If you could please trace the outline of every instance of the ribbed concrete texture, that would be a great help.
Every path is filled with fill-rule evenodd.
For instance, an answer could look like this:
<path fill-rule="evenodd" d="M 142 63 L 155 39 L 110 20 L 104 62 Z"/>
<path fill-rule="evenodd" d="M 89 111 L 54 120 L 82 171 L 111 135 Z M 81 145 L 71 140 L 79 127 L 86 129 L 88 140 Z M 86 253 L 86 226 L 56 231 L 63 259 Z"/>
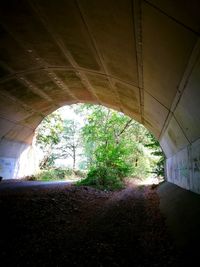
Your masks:
<path fill-rule="evenodd" d="M 167 158 L 166 171 L 168 180 L 200 194 L 200 60 L 199 56 L 200 50 L 199 36 L 200 32 L 200 9 L 198 0 L 185 1 L 177 0 L 149 0 L 145 1 L 133 0 L 61 0 L 57 1 L 41 0 L 1 0 L 0 5 L 0 134 L 0 155 L 1 175 L 5 178 L 14 178 L 31 173 L 34 168 L 34 156 L 30 149 L 35 129 L 45 116 L 63 105 L 84 102 L 100 104 L 123 112 L 143 124 L 158 138 Z"/>

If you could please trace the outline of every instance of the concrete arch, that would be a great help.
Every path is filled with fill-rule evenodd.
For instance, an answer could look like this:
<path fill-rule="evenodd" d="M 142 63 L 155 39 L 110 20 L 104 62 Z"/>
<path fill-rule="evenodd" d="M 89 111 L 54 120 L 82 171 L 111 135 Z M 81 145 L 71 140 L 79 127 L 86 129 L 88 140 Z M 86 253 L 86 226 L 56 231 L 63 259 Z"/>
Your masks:
<path fill-rule="evenodd" d="M 1 175 L 5 177 L 16 177 L 21 169 L 25 176 L 35 168 L 23 158 L 32 158 L 30 149 L 35 128 L 46 115 L 61 106 L 68 104 L 82 102 L 99 103 L 122 111 L 143 124 L 156 135 L 167 157 L 166 170 L 167 180 L 200 194 L 200 52 L 199 36 L 200 32 L 200 10 L 198 0 L 193 0 L 188 2 L 165 0 L 161 1 L 153 0 L 108 0 L 82 0 L 72 1 L 62 0 L 58 1 L 36 0 L 25 1 L 9 0 L 3 0 L 0 4 L 0 120 L 0 155 Z"/>

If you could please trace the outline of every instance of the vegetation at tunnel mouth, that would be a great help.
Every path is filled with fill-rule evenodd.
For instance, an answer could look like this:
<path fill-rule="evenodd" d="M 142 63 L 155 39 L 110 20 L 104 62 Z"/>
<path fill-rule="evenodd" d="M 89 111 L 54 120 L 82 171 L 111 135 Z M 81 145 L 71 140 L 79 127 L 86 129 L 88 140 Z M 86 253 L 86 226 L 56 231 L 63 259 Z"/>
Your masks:
<path fill-rule="evenodd" d="M 103 190 L 117 190 L 123 188 L 126 180 L 129 178 L 135 178 L 144 179 L 150 176 L 164 177 L 164 155 L 159 145 L 159 143 L 151 133 L 143 126 L 124 114 L 107 108 L 100 105 L 82 104 L 76 104 L 66 108 L 64 113 L 63 108 L 59 109 L 46 117 L 39 126 L 36 132 L 36 148 L 40 153 L 40 169 L 36 175 L 29 177 L 30 180 L 41 180 L 45 181 L 54 180 L 70 180 L 76 182 L 76 185 L 85 185 L 94 187 Z M 74 114 L 71 118 L 66 113 Z"/>

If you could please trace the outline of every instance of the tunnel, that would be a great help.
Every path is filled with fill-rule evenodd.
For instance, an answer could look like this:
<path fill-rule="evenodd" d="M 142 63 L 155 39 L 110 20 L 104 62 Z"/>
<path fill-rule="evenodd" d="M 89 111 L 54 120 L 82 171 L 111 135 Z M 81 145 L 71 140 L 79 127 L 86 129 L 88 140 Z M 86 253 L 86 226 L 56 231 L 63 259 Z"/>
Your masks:
<path fill-rule="evenodd" d="M 199 36 L 200 32 L 200 14 L 199 1 L 195 0 L 187 1 L 175 0 L 117 0 L 75 0 L 71 1 L 63 0 L 58 1 L 40 0 L 2 0 L 0 4 L 0 143 L 0 175 L 4 179 L 21 177 L 33 173 L 36 165 L 36 157 L 32 145 L 35 130 L 45 116 L 62 106 L 74 103 L 90 103 L 103 105 L 123 112 L 142 124 L 156 136 L 166 156 L 166 164 L 165 169 L 167 181 L 196 193 L 200 193 L 200 44 Z"/>

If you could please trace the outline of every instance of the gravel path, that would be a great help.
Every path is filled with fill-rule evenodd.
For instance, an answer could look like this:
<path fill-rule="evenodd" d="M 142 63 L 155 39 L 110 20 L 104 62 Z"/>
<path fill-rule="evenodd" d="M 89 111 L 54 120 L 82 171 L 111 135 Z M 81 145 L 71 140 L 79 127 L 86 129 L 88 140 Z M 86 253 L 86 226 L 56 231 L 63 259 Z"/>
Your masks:
<path fill-rule="evenodd" d="M 1 266 L 87 266 L 135 266 L 140 267 L 163 266 L 176 266 L 177 254 L 172 241 L 166 229 L 165 220 L 161 214 L 159 208 L 159 198 L 155 190 L 150 187 L 136 187 L 130 186 L 123 190 L 113 193 L 108 193 L 87 187 L 76 187 L 72 185 L 61 185 L 63 186 L 46 187 L 35 190 L 31 188 L 19 191 L 15 190 L 9 193 L 7 192 L 0 195 L 1 231 L 0 252 Z"/>

